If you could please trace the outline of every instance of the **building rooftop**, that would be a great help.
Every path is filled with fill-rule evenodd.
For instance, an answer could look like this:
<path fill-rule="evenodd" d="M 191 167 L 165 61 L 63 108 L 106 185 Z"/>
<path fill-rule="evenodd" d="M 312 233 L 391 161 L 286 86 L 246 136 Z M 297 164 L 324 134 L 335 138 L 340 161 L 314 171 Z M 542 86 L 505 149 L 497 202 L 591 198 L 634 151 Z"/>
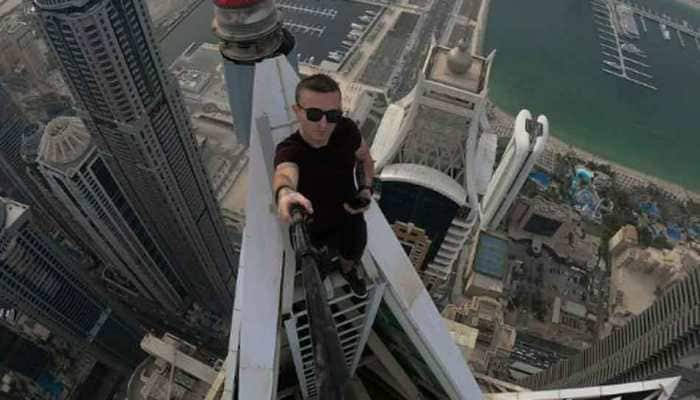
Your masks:
<path fill-rule="evenodd" d="M 170 398 L 168 398 L 169 374 L 169 364 L 153 357 L 149 357 L 136 368 L 129 382 L 127 398 L 130 400 L 201 400 L 207 395 L 210 385 L 206 383 L 193 379 L 188 379 L 188 375 L 176 372 L 170 391 Z"/>
<path fill-rule="evenodd" d="M 219 112 L 230 114 L 230 106 L 225 90 L 225 84 L 223 73 L 222 59 L 217 45 L 205 43 L 192 43 L 172 64 L 169 69 L 177 79 L 188 106 L 193 113 L 202 112 L 212 114 Z"/>
<path fill-rule="evenodd" d="M 587 313 L 586 307 L 582 304 L 567 300 L 562 304 L 561 310 L 569 314 L 571 314 L 581 318 L 585 318 Z"/>
<path fill-rule="evenodd" d="M 39 160 L 51 165 L 58 167 L 64 167 L 75 162 L 88 151 L 92 144 L 91 136 L 84 124 L 79 118 L 73 117 L 58 117 L 47 124 L 39 146 Z"/>
<path fill-rule="evenodd" d="M 477 289 L 481 289 L 490 292 L 490 294 L 495 295 L 499 294 L 503 292 L 503 283 L 501 280 L 490 277 L 479 273 L 475 273 L 467 284 L 467 293 L 480 294 L 484 294 L 474 290 Z"/>
<path fill-rule="evenodd" d="M 482 231 L 479 236 L 479 240 L 476 247 L 473 265 L 473 270 L 481 274 L 497 279 L 503 279 L 507 272 L 508 250 L 508 239 L 498 236 L 494 234 Z"/>
<path fill-rule="evenodd" d="M 5 9 L 4 4 L 0 4 L 0 15 L 3 15 L 0 18 L 0 34 L 4 39 L 11 36 L 31 29 L 30 24 L 22 20 L 22 14 L 17 9 L 13 9 L 7 12 L 6 15 L 2 14 L 1 10 Z"/>
<path fill-rule="evenodd" d="M 10 227 L 23 217 L 30 207 L 6 198 L 0 197 L 0 233 L 5 229 Z"/>
<path fill-rule="evenodd" d="M 483 89 L 486 83 L 486 73 L 488 65 L 487 61 L 482 57 L 472 55 L 470 64 L 465 73 L 455 73 L 448 65 L 451 49 L 440 46 L 435 46 L 431 52 L 426 71 L 426 78 L 452 87 L 456 87 L 474 93 L 480 93 Z"/>
<path fill-rule="evenodd" d="M 461 323 L 445 318 L 443 318 L 449 332 L 456 344 L 464 350 L 467 350 L 464 355 L 468 356 L 470 352 L 475 349 L 479 330 Z"/>
<path fill-rule="evenodd" d="M 508 229 L 508 236 L 515 240 L 539 240 L 544 245 L 555 253 L 557 257 L 561 259 L 581 267 L 591 268 L 598 262 L 598 250 L 600 246 L 601 238 L 584 232 L 580 225 L 581 217 L 573 208 L 567 205 L 553 203 L 541 197 L 537 197 L 533 199 L 521 199 L 514 204 Z"/>

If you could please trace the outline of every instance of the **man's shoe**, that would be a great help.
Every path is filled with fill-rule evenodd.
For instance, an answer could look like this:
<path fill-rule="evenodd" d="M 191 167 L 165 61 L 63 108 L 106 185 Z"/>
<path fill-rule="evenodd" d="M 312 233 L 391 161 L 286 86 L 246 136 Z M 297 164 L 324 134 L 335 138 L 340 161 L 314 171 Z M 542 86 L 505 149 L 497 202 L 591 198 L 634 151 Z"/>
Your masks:
<path fill-rule="evenodd" d="M 367 297 L 368 291 L 367 293 L 366 283 L 364 279 L 360 274 L 359 269 L 359 265 L 355 265 L 350 271 L 346 272 L 341 271 L 341 275 L 347 282 L 354 296 L 363 299 Z"/>

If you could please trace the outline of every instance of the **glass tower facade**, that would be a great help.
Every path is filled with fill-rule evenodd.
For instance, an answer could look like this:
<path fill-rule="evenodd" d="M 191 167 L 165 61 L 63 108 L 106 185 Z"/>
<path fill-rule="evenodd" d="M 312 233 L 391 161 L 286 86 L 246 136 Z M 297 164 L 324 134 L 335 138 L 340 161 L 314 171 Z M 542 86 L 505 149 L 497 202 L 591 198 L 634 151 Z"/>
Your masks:
<path fill-rule="evenodd" d="M 144 333 L 140 327 L 114 315 L 104 298 L 98 295 L 84 279 L 76 273 L 78 261 L 52 240 L 33 228 L 29 208 L 25 205 L 0 197 L 0 303 L 9 304 L 41 323 L 51 330 L 77 346 L 85 346 L 93 350 L 98 357 L 115 366 L 133 365 L 140 358 L 141 352 L 138 344 Z"/>
<path fill-rule="evenodd" d="M 34 0 L 38 18 L 50 49 L 57 57 L 65 79 L 75 98 L 80 111 L 120 189 L 131 203 L 151 235 L 163 249 L 180 280 L 185 283 L 192 299 L 215 312 L 228 313 L 232 305 L 237 259 L 229 240 L 198 151 L 184 104 L 176 83 L 165 68 L 155 41 L 145 2 L 141 0 Z"/>

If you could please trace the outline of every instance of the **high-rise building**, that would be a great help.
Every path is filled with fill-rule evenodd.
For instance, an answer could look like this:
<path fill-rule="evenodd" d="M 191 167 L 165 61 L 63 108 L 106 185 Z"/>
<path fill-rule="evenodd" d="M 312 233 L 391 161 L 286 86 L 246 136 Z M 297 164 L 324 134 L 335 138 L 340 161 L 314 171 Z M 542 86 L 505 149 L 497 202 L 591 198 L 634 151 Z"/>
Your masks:
<path fill-rule="evenodd" d="M 107 165 L 99 154 L 90 134 L 80 119 L 73 117 L 59 117 L 49 123 L 42 138 L 38 158 L 41 171 L 56 197 L 60 199 L 76 221 L 81 225 L 98 250 L 97 254 L 106 268 L 102 273 L 103 279 L 124 297 L 135 302 L 155 305 L 171 312 L 181 310 L 186 292 L 183 285 L 173 271 L 173 267 L 156 241 L 152 238 L 129 202 L 121 191 Z"/>
<path fill-rule="evenodd" d="M 536 389 L 564 388 L 585 385 L 597 385 L 609 383 L 625 383 L 643 379 L 677 376 L 682 377 L 674 394 L 674 398 L 682 398 L 691 393 L 697 394 L 700 389 L 700 369 L 698 365 L 700 358 L 700 278 L 700 269 L 695 269 L 686 279 L 672 287 L 652 304 L 649 308 L 621 328 L 577 355 L 559 363 L 551 368 L 519 382 L 524 386 Z"/>
<path fill-rule="evenodd" d="M 481 203 L 481 226 L 485 229 L 496 229 L 502 221 L 526 180 L 536 161 L 544 150 L 547 139 L 549 135 L 547 117 L 539 116 L 535 122 L 528 110 L 522 110 L 516 118 L 512 137 L 490 182 Z"/>
<path fill-rule="evenodd" d="M 29 122 L 24 116 L 21 110 L 13 100 L 10 93 L 0 84 L 0 194 L 13 197 L 25 202 L 40 203 L 37 199 L 36 191 L 30 187 L 31 183 L 25 171 L 26 167 L 22 157 L 22 144 L 25 137 L 33 133 L 41 127 Z"/>
<path fill-rule="evenodd" d="M 404 98 L 389 106 L 383 118 L 371 148 L 373 158 L 377 160 L 375 167 L 382 182 L 381 208 L 391 225 L 412 223 L 427 233 L 421 247 L 428 247 L 422 265 L 417 266 L 425 284 L 436 298 L 442 296 L 446 290 L 455 265 L 468 239 L 478 224 L 479 196 L 485 193 L 495 162 L 497 136 L 490 131 L 485 110 L 487 99 L 489 76 L 494 54 L 484 57 L 470 54 L 466 40 L 452 49 L 441 46 L 432 46 L 415 88 Z M 408 247 L 415 244 L 403 243 Z"/>
<path fill-rule="evenodd" d="M 34 0 L 36 12 L 49 47 L 57 58 L 64 77 L 76 101 L 79 110 L 118 186 L 143 222 L 144 227 L 167 256 L 177 278 L 183 283 L 194 301 L 215 312 L 224 313 L 232 306 L 237 260 L 229 240 L 194 139 L 185 107 L 176 83 L 164 67 L 153 33 L 151 21 L 144 0 L 115 1 L 103 0 Z"/>
<path fill-rule="evenodd" d="M 41 136 L 42 126 L 30 122 L 6 89 L 0 83 L 0 196 L 4 196 L 18 200 L 31 206 L 34 214 L 38 217 L 36 221 L 41 223 L 45 232 L 60 232 L 79 245 L 84 250 L 94 251 L 92 244 L 84 240 L 86 234 L 69 216 L 62 203 L 52 195 L 47 183 L 38 170 L 36 160 L 38 145 L 38 141 Z"/>
<path fill-rule="evenodd" d="M 107 303 L 76 270 L 77 260 L 65 249 L 33 227 L 29 207 L 20 203 L 0 197 L 0 304 L 11 307 L 31 317 L 78 348 L 84 348 L 106 364 L 118 369 L 127 369 L 132 366 L 142 357 L 138 344 L 143 332 L 141 328 L 131 320 L 116 315 Z"/>

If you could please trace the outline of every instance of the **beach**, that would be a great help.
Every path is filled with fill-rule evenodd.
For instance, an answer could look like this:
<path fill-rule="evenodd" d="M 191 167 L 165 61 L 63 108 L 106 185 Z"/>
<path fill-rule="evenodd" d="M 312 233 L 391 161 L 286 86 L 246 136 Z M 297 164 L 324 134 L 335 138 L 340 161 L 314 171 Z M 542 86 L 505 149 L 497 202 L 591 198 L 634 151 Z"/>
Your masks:
<path fill-rule="evenodd" d="M 700 194 L 683 186 L 621 164 L 610 160 L 610 151 L 604 158 L 593 153 L 571 145 L 560 139 L 555 128 L 551 133 L 547 149 L 548 153 L 560 154 L 573 153 L 580 159 L 584 161 L 592 161 L 596 163 L 609 165 L 616 174 L 624 187 L 631 188 L 636 186 L 655 185 L 671 196 L 680 200 L 691 199 L 700 203 Z M 494 132 L 501 136 L 511 136 L 513 120 L 513 114 L 518 110 L 510 105 L 509 109 L 512 113 L 506 112 L 502 109 L 501 105 L 494 102 L 493 93 L 490 89 L 489 98 L 494 103 L 489 113 L 490 121 Z M 479 14 L 479 20 L 472 43 L 475 53 L 484 54 L 489 13 L 488 7 L 492 5 L 492 0 L 484 0 L 482 9 Z M 678 0 L 679 3 L 692 3 L 693 7 L 700 8 L 700 0 Z M 551 125 L 557 127 L 563 124 L 558 119 L 549 115 Z M 549 110 L 541 105 L 534 110 L 547 115 Z M 661 147 L 655 148 L 651 146 L 650 151 L 661 151 Z M 581 124 L 593 120 L 581 118 Z M 532 68 L 531 66 L 523 65 L 523 68 Z M 495 86 L 492 81 L 490 86 Z M 496 58 L 498 63 L 498 53 Z"/>
<path fill-rule="evenodd" d="M 551 132 L 546 146 L 545 153 L 566 155 L 567 154 L 573 154 L 577 158 L 585 162 L 591 161 L 597 164 L 604 164 L 610 166 L 611 170 L 616 174 L 616 180 L 620 183 L 624 182 L 627 189 L 648 185 L 654 185 L 670 196 L 678 200 L 683 201 L 691 200 L 695 202 L 700 202 L 700 193 L 694 192 L 674 183 L 658 178 L 607 160 L 589 152 L 568 144 L 556 138 L 556 132 Z M 514 121 L 514 116 L 500 109 L 495 105 L 489 110 L 490 122 L 493 130 L 498 136 L 505 137 L 511 137 Z M 550 169 L 551 167 L 540 164 L 539 165 L 545 169 Z"/>

